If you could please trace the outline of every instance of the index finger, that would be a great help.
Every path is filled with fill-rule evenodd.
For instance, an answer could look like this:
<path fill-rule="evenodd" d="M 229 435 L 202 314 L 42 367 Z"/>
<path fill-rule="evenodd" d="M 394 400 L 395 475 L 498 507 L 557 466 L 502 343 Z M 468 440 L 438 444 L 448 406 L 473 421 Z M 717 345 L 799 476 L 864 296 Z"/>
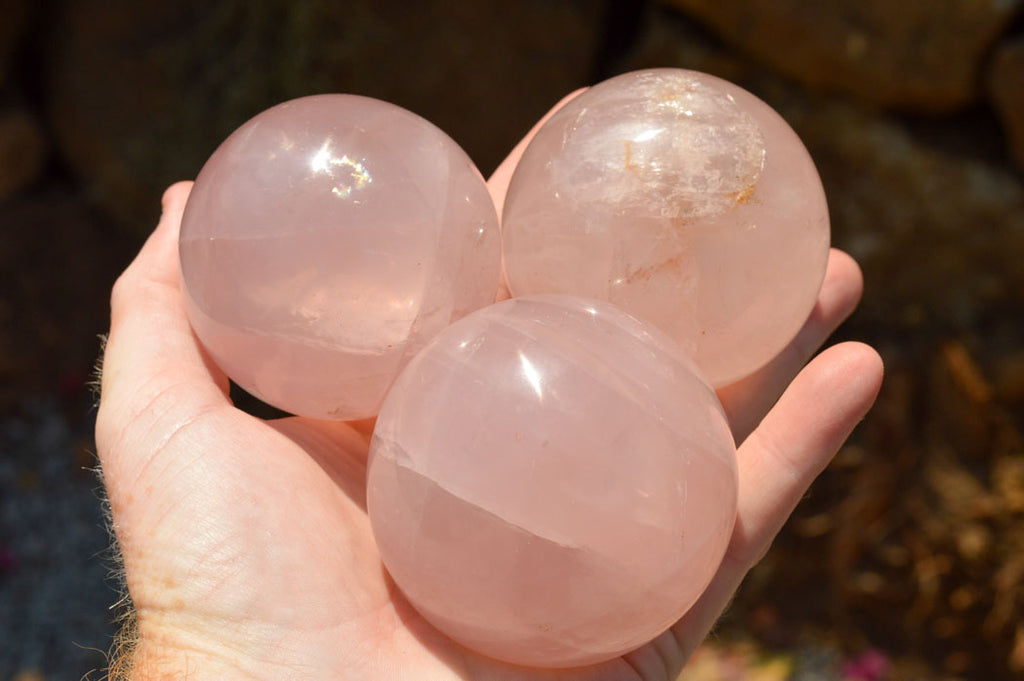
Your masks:
<path fill-rule="evenodd" d="M 228 380 L 203 351 L 193 333 L 186 315 L 180 282 L 177 247 L 181 218 L 192 183 L 177 183 L 164 192 L 164 212 L 157 227 L 134 260 L 116 282 L 111 297 L 111 326 L 102 363 L 100 406 L 96 426 L 97 448 L 104 470 L 117 473 L 125 459 L 120 453 L 132 450 L 132 439 L 157 427 L 169 427 L 209 408 L 228 404 Z M 144 465 L 140 460 L 130 465 Z"/>
<path fill-rule="evenodd" d="M 513 174 L 518 163 L 529 144 L 546 122 L 556 113 L 574 98 L 584 92 L 587 88 L 581 88 L 564 97 L 540 119 L 514 148 L 487 180 L 487 187 L 498 214 L 499 221 L 502 217 L 504 203 Z M 510 298 L 511 294 L 503 271 L 501 281 L 495 298 L 496 302 Z"/>
<path fill-rule="evenodd" d="M 547 121 L 563 107 L 576 97 L 585 92 L 587 88 L 581 88 L 565 96 L 540 119 L 514 148 L 487 180 L 487 185 L 500 219 L 508 188 L 517 165 L 528 145 Z"/>

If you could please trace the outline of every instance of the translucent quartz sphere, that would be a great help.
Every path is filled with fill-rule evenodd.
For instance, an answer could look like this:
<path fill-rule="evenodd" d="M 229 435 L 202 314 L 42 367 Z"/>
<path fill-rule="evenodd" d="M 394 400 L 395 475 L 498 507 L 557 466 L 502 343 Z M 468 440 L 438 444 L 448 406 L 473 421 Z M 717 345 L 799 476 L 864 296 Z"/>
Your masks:
<path fill-rule="evenodd" d="M 500 241 L 496 213 L 480 173 L 456 143 L 431 123 L 395 105 L 355 95 L 321 95 L 294 100 L 271 108 L 245 123 L 216 150 L 199 174 L 186 207 L 180 237 L 180 256 L 188 313 L 195 332 L 218 365 L 245 390 L 286 411 L 319 418 L 350 419 L 374 415 L 399 369 L 426 341 L 465 313 L 493 302 L 500 279 Z"/>
<path fill-rule="evenodd" d="M 443 633 L 486 655 L 518 664 L 549 667 L 579 666 L 609 659 L 642 645 L 665 630 L 696 601 L 720 563 L 734 523 L 737 491 L 736 449 L 717 397 L 676 344 L 655 328 L 606 303 L 567 296 L 514 298 L 470 314 L 437 336 L 404 370 L 387 396 L 374 431 L 368 471 L 368 513 L 386 568 L 414 607 Z"/>
<path fill-rule="evenodd" d="M 514 297 L 544 292 L 569 293 L 606 300 L 652 322 L 681 343 L 716 388 L 743 377 L 766 363 L 794 337 L 813 308 L 825 271 L 829 247 L 829 221 L 824 193 L 813 162 L 795 133 L 769 106 L 739 87 L 709 75 L 677 69 L 657 69 L 626 74 L 601 83 L 571 101 L 543 126 L 524 154 L 511 181 L 502 216 L 504 266 L 509 287 Z"/>

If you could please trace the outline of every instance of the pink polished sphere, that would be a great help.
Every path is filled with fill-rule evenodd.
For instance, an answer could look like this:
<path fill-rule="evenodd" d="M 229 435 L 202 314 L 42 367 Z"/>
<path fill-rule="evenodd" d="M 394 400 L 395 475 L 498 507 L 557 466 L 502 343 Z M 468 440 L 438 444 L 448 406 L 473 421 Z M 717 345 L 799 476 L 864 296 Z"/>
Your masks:
<path fill-rule="evenodd" d="M 606 303 L 567 296 L 515 298 L 472 313 L 440 334 L 407 366 L 389 393 L 375 427 L 368 470 L 368 513 L 385 566 L 407 598 L 426 619 L 449 636 L 484 655 L 522 665 L 549 667 L 579 666 L 610 659 L 642 645 L 664 631 L 696 601 L 718 567 L 732 531 L 737 502 L 735 447 L 721 406 L 688 357 L 662 332 Z"/>
<path fill-rule="evenodd" d="M 480 173 L 456 143 L 428 121 L 395 105 L 353 95 L 321 95 L 294 100 L 271 108 L 245 123 L 218 148 L 199 174 L 185 209 L 180 238 L 180 256 L 188 313 L 195 332 L 221 369 L 245 389 L 285 411 L 318 418 L 351 419 L 374 415 L 392 381 L 408 359 L 434 335 L 466 313 L 493 302 L 500 279 L 500 241 L 496 213 Z"/>
<path fill-rule="evenodd" d="M 765 364 L 792 340 L 814 307 L 827 264 L 830 236 L 826 200 L 815 166 L 796 134 L 769 106 L 741 88 L 707 74 L 675 69 L 657 69 L 626 74 L 603 82 L 574 99 L 547 122 L 528 147 L 513 176 L 502 215 L 504 264 L 509 288 L 514 296 L 542 293 L 568 293 L 607 300 L 655 324 L 683 345 L 715 387 L 735 381 Z"/>

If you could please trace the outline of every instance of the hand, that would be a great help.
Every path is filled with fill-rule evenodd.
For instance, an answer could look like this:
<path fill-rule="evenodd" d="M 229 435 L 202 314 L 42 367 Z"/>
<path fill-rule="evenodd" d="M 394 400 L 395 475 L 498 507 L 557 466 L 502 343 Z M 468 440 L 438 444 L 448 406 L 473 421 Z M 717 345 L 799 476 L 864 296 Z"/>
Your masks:
<path fill-rule="evenodd" d="M 113 289 L 111 328 L 103 366 L 97 445 L 136 621 L 115 664 L 132 679 L 427 679 L 617 681 L 674 679 L 731 598 L 746 572 L 760 559 L 802 495 L 872 404 L 881 382 L 882 364 L 873 349 L 850 342 L 828 349 L 799 371 L 810 355 L 853 309 L 861 294 L 860 272 L 850 257 L 834 250 L 817 306 L 798 338 L 768 368 L 720 392 L 740 445 L 739 515 L 726 557 L 706 593 L 680 621 L 650 644 L 611 662 L 584 669 L 548 671 L 519 668 L 484 658 L 455 644 L 424 622 L 386 579 L 365 512 L 365 473 L 370 424 L 326 422 L 297 417 L 263 422 L 234 408 L 228 398 L 228 381 L 198 345 L 184 312 L 177 260 L 177 236 L 190 185 L 182 182 L 167 190 L 159 226 Z M 489 185 L 499 207 L 523 143 L 493 175 Z"/>

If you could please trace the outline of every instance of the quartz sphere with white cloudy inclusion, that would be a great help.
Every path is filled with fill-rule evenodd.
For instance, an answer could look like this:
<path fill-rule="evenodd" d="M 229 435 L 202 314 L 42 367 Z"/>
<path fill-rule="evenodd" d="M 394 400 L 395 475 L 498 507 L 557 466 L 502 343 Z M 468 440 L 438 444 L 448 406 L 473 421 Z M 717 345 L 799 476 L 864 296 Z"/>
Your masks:
<path fill-rule="evenodd" d="M 290 101 L 267 110 L 243 125 L 216 150 L 197 178 L 185 209 L 180 238 L 180 256 L 188 313 L 195 332 L 221 369 L 245 389 L 285 411 L 321 418 L 349 419 L 375 415 L 389 385 L 407 360 L 434 335 L 467 312 L 492 302 L 500 280 L 500 241 L 495 210 L 481 175 L 460 147 L 433 124 L 395 105 L 353 95 L 321 95 Z"/>
<path fill-rule="evenodd" d="M 766 363 L 794 337 L 813 308 L 824 275 L 829 249 L 829 223 L 825 196 L 813 162 L 795 133 L 773 109 L 741 88 L 707 74 L 675 69 L 658 69 L 625 74 L 599 84 L 571 101 L 543 126 L 522 157 L 509 188 L 502 217 L 504 265 L 513 296 L 547 292 L 575 294 L 607 300 L 659 326 L 683 345 L 715 387 L 725 385 L 750 373 Z"/>
<path fill-rule="evenodd" d="M 549 667 L 579 666 L 606 660 L 636 648 L 662 633 L 694 603 L 715 573 L 729 540 L 736 513 L 737 475 L 734 444 L 720 403 L 679 346 L 656 328 L 604 303 L 561 295 L 511 299 L 470 314 L 441 333 L 411 361 L 390 390 L 375 426 L 368 468 L 368 513 L 386 569 L 415 608 L 438 629 L 474 650 L 512 663 Z"/>

